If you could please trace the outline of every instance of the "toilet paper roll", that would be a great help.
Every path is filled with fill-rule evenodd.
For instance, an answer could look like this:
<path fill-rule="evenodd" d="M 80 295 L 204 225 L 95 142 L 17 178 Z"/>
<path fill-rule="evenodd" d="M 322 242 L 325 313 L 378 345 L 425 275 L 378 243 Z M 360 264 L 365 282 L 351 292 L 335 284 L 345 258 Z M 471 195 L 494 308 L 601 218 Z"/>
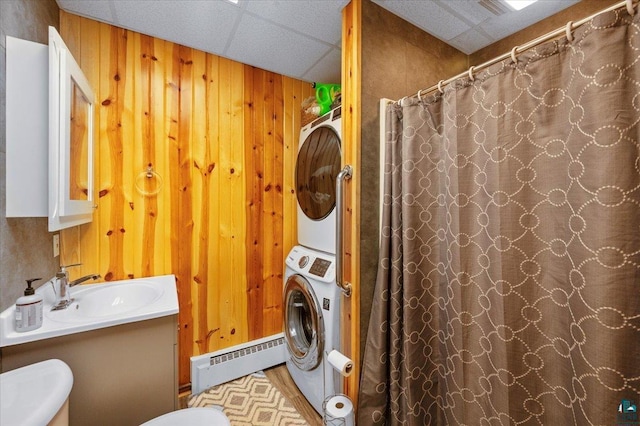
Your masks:
<path fill-rule="evenodd" d="M 343 395 L 337 395 L 330 398 L 325 407 L 325 413 L 328 420 L 343 419 L 345 426 L 354 426 L 355 422 L 354 417 L 353 405 L 350 399 Z"/>
<path fill-rule="evenodd" d="M 328 360 L 331 365 L 345 377 L 350 376 L 353 370 L 353 361 L 338 351 L 333 349 L 328 355 Z"/>

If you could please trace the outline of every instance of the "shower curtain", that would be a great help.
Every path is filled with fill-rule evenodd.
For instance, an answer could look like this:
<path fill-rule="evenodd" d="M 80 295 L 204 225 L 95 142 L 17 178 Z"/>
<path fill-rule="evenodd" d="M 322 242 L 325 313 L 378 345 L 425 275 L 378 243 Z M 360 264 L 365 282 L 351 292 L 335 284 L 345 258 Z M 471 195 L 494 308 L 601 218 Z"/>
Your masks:
<path fill-rule="evenodd" d="M 472 78 L 457 79 L 440 94 L 402 100 L 388 108 L 382 236 L 378 277 L 364 357 L 359 399 L 359 425 L 599 425 L 636 424 L 640 386 L 640 20 L 621 10 L 600 15 L 574 31 L 572 41 L 563 38 L 547 43 L 484 70 Z"/>

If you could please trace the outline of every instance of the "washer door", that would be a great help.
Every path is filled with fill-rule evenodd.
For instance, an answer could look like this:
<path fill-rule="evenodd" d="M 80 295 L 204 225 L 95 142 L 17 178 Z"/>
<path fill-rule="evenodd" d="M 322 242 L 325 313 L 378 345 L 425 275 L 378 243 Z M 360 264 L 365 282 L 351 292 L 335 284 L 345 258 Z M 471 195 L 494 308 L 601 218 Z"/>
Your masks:
<path fill-rule="evenodd" d="M 305 371 L 314 370 L 319 364 L 322 356 L 324 337 L 324 326 L 321 309 L 314 292 L 308 281 L 300 275 L 291 275 L 285 284 L 284 297 L 285 308 L 284 315 L 284 326 L 286 340 L 292 360 L 297 367 Z"/>
<path fill-rule="evenodd" d="M 306 216 L 313 220 L 322 220 L 330 214 L 335 205 L 335 194 L 336 178 L 340 170 L 341 163 L 340 142 L 339 136 L 332 127 L 323 126 L 315 129 L 304 141 L 299 151 L 296 166 L 296 179 L 297 197 L 300 208 Z"/>

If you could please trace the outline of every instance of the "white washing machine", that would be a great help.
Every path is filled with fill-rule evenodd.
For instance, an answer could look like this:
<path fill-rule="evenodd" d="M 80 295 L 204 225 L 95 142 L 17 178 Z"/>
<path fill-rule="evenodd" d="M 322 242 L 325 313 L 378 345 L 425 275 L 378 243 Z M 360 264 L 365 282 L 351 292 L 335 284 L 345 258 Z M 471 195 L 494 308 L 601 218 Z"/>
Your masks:
<path fill-rule="evenodd" d="M 286 364 L 290 374 L 299 389 L 318 413 L 322 414 L 322 406 L 325 398 L 342 392 L 342 377 L 327 361 L 328 353 L 335 349 L 340 350 L 340 302 L 341 292 L 335 281 L 335 257 L 296 245 L 286 258 L 284 300 L 284 330 L 288 354 Z"/>
<path fill-rule="evenodd" d="M 298 243 L 309 248 L 335 254 L 336 214 L 335 210 L 336 196 L 336 178 L 341 170 L 341 108 L 340 106 L 303 127 L 300 133 L 300 141 L 295 173 L 298 203 L 297 208 Z"/>

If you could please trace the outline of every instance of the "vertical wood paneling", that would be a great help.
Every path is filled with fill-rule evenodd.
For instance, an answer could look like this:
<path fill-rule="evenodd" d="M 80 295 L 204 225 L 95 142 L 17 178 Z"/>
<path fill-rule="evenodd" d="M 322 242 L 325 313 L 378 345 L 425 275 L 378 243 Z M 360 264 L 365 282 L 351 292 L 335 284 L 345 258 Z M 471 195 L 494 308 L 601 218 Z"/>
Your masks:
<path fill-rule="evenodd" d="M 192 70 L 191 49 L 181 46 L 175 45 L 174 66 L 178 68 L 179 76 L 178 109 L 178 161 L 175 165 L 178 169 L 176 174 L 178 178 L 179 205 L 174 207 L 178 212 L 178 225 L 176 231 L 179 235 L 178 269 L 174 272 L 177 278 L 180 307 L 179 321 L 181 329 L 179 337 L 179 345 L 185 349 L 180 351 L 179 362 L 180 367 L 189 365 L 187 349 L 198 354 L 195 342 L 195 329 L 192 308 L 195 303 L 192 294 L 193 275 L 191 270 L 192 262 L 193 219 L 192 214 L 192 183 L 191 176 L 192 158 L 191 154 L 192 110 Z M 185 381 L 188 375 L 185 371 L 181 370 L 180 375 L 180 382 Z"/>
<path fill-rule="evenodd" d="M 245 147 L 245 164 L 247 177 L 247 231 L 246 235 L 247 259 L 247 294 L 249 338 L 254 339 L 263 334 L 263 324 L 262 319 L 264 287 L 262 274 L 263 264 L 263 245 L 259 243 L 262 241 L 263 223 L 262 207 L 263 201 L 263 172 L 264 151 L 262 138 L 257 129 L 262 122 L 262 117 L 260 113 L 262 109 L 262 102 L 257 95 L 262 86 L 261 81 L 256 81 L 258 72 L 251 66 L 244 66 L 246 95 L 245 100 L 245 129 L 247 136 Z"/>
<path fill-rule="evenodd" d="M 263 93 L 262 132 L 264 151 L 264 191 L 263 214 L 265 223 L 262 239 L 264 243 L 263 256 L 263 277 L 265 289 L 274 286 L 276 265 L 272 256 L 275 246 L 278 242 L 277 187 L 275 164 L 278 153 L 278 148 L 275 133 L 274 119 L 275 111 L 275 79 L 273 74 L 268 72 L 262 72 Z M 275 302 L 269 293 L 265 293 L 263 310 L 264 320 L 263 327 L 264 331 L 273 329 L 274 312 L 278 307 L 282 297 Z"/>
<path fill-rule="evenodd" d="M 176 276 L 179 301 L 179 381 L 182 386 L 190 382 L 189 357 L 276 333 L 282 330 L 282 298 L 284 257 L 295 241 L 295 188 L 293 177 L 300 125 L 300 102 L 313 93 L 309 84 L 208 54 L 62 12 L 61 20 L 80 54 L 80 64 L 95 89 L 97 100 L 97 126 L 96 181 L 98 208 L 92 223 L 64 231 L 61 262 L 83 261 L 83 271 L 101 273 L 106 281 L 171 273 Z M 136 183 L 144 189 L 156 189 L 152 180 L 136 181 L 150 163 L 163 182 L 162 190 L 152 196 L 136 190 Z"/>
<path fill-rule="evenodd" d="M 233 250 L 227 260 L 232 266 L 232 273 L 233 279 L 231 305 L 233 314 L 231 328 L 229 332 L 231 336 L 230 343 L 234 345 L 248 341 L 248 330 L 246 294 L 247 285 L 245 272 L 246 268 L 246 247 L 244 243 L 246 236 L 246 195 L 245 190 L 246 186 L 244 162 L 244 139 L 245 135 L 244 122 L 244 81 L 243 64 L 230 60 L 230 69 L 231 73 L 230 132 L 232 148 L 231 155 L 232 167 L 236 172 L 230 174 L 232 196 L 229 206 L 232 214 L 231 221 L 232 229 L 231 242 Z"/>
<path fill-rule="evenodd" d="M 310 85 L 287 77 L 283 77 L 283 170 L 290 171 L 283 174 L 283 252 L 286 255 L 297 242 L 297 236 L 295 231 L 297 228 L 297 218 L 296 214 L 287 214 L 290 212 L 296 212 L 297 201 L 295 191 L 295 184 L 294 173 L 298 149 L 301 117 L 300 106 L 305 96 L 302 91 L 305 87 L 310 92 Z"/>
<path fill-rule="evenodd" d="M 362 5 L 361 0 L 353 0 L 343 9 L 342 26 L 342 43 L 343 125 L 343 139 L 342 143 L 343 165 L 348 164 L 353 165 L 353 177 L 345 183 L 345 192 L 344 237 L 345 241 L 344 270 L 344 280 L 352 284 L 352 296 L 348 298 L 343 297 L 342 334 L 342 348 L 345 354 L 355 361 L 360 359 L 359 343 L 360 339 L 359 323 L 360 303 L 359 266 L 360 262 L 359 243 L 360 239 L 359 228 L 360 213 L 359 208 L 361 178 L 360 173 L 361 119 L 361 59 Z M 345 392 L 354 402 L 357 407 L 358 383 L 360 372 L 360 365 L 356 361 L 353 374 L 345 380 Z"/>
<path fill-rule="evenodd" d="M 98 207 L 92 223 L 86 226 L 98 227 L 98 239 L 97 266 L 104 279 L 108 278 L 106 274 L 109 270 L 109 229 L 109 223 L 113 186 L 113 179 L 111 159 L 111 152 L 109 144 L 109 135 L 111 131 L 110 118 L 111 111 L 115 106 L 111 106 L 111 80 L 110 73 L 111 69 L 110 62 L 112 50 L 117 49 L 117 45 L 112 46 L 111 27 L 102 23 L 99 28 L 99 40 L 100 67 L 97 81 L 91 81 L 93 88 L 98 87 L 97 112 L 99 125 L 98 129 L 97 150 L 100 161 L 96 165 L 97 174 L 96 179 L 96 184 L 98 191 L 98 197 L 97 201 Z M 69 19 L 78 19 L 71 15 L 61 13 L 61 17 Z M 91 246 L 86 245 L 86 249 L 90 250 Z M 86 263 L 84 255 L 82 261 Z M 85 63 L 80 63 L 82 68 Z"/>
<path fill-rule="evenodd" d="M 155 273 L 156 245 L 156 230 L 158 218 L 158 204 L 156 195 L 146 195 L 155 193 L 159 184 L 158 177 L 162 171 L 157 165 L 157 141 L 156 128 L 158 120 L 164 113 L 162 105 L 154 101 L 155 97 L 156 64 L 157 60 L 153 38 L 142 35 L 140 39 L 140 52 L 137 59 L 141 65 L 141 75 L 134 81 L 142 86 L 138 92 L 141 98 L 141 111 L 136 116 L 142 120 L 142 132 L 141 136 L 142 158 L 135 162 L 134 177 L 135 198 L 139 201 L 138 209 L 142 217 L 137 220 L 142 222 L 142 239 L 139 250 L 135 250 L 136 256 L 141 258 L 135 263 L 141 265 L 141 272 L 135 272 L 136 276 L 151 276 Z M 139 177 L 146 167 L 153 168 L 156 177 Z M 144 195 L 140 196 L 141 191 Z"/>
<path fill-rule="evenodd" d="M 107 272 L 104 276 L 107 281 L 121 277 L 125 277 L 124 251 L 125 223 L 124 218 L 125 200 L 123 187 L 124 171 L 124 165 L 123 127 L 127 126 L 129 131 L 131 124 L 127 123 L 124 115 L 126 98 L 125 88 L 127 73 L 126 74 L 127 44 L 126 31 L 112 26 L 110 33 L 111 44 L 110 57 L 107 62 L 109 83 L 108 96 L 103 104 L 107 109 L 107 131 L 106 135 L 109 152 L 110 166 L 112 186 L 106 201 L 110 209 L 110 214 L 106 234 L 108 238 L 108 244 L 107 251 L 109 259 Z"/>
<path fill-rule="evenodd" d="M 167 118 L 165 122 L 167 134 L 168 156 L 168 173 L 170 184 L 166 188 L 170 198 L 170 223 L 169 227 L 171 252 L 172 252 L 170 273 L 175 275 L 178 288 L 179 308 L 178 325 L 179 329 L 178 338 L 179 351 L 178 355 L 179 373 L 179 383 L 184 384 L 189 382 L 188 359 L 193 339 L 191 309 L 192 302 L 189 294 L 185 294 L 182 289 L 185 285 L 190 287 L 190 280 L 185 277 L 181 262 L 182 232 L 182 227 L 180 206 L 183 189 L 180 172 L 180 140 L 182 136 L 179 125 L 180 113 L 180 80 L 181 66 L 178 46 L 166 42 L 165 48 L 166 68 L 165 102 Z"/>
<path fill-rule="evenodd" d="M 150 107 L 148 99 L 150 98 L 149 77 L 150 69 L 149 65 L 143 58 L 150 47 L 148 42 L 142 40 L 145 36 L 133 33 L 128 36 L 131 55 L 130 77 L 126 80 L 131 82 L 133 94 L 132 117 L 132 128 L 130 132 L 131 154 L 131 161 L 129 165 L 125 160 L 125 168 L 134 172 L 131 183 L 131 190 L 128 203 L 136 228 L 132 229 L 132 225 L 127 225 L 128 234 L 127 238 L 132 240 L 132 269 L 128 273 L 135 277 L 144 276 L 143 271 L 148 269 L 148 262 L 154 258 L 154 253 L 144 253 L 143 242 L 146 235 L 145 205 L 144 196 L 138 189 L 140 185 L 143 191 L 148 186 L 144 179 L 140 181 L 138 177 L 146 153 L 148 154 L 150 142 L 148 139 L 150 135 Z M 127 187 L 126 181 L 123 186 Z M 144 255 L 145 260 L 141 260 Z"/>
<path fill-rule="evenodd" d="M 207 83 L 206 106 L 208 124 L 207 135 L 207 143 L 210 155 L 208 170 L 210 183 L 209 192 L 209 233 L 207 234 L 209 251 L 208 266 L 210 278 L 208 282 L 214 285 L 208 285 L 206 300 L 200 299 L 199 304 L 206 306 L 208 324 L 206 352 L 214 350 L 220 347 L 220 332 L 224 320 L 224 316 L 217 307 L 220 300 L 220 291 L 221 283 L 218 265 L 221 254 L 219 238 L 210 238 L 210 235 L 217 235 L 220 228 L 220 202 L 219 193 L 221 184 L 219 150 L 220 143 L 219 126 L 219 101 L 220 97 L 219 90 L 219 57 L 212 55 L 206 55 L 206 71 Z"/>
<path fill-rule="evenodd" d="M 141 231 L 141 226 L 136 226 L 133 207 L 134 177 L 134 172 L 137 168 L 135 161 L 135 152 L 142 142 L 137 139 L 135 134 L 138 111 L 135 102 L 135 90 L 138 85 L 136 69 L 139 64 L 136 57 L 136 45 L 139 46 L 140 34 L 121 30 L 120 35 L 124 47 L 118 53 L 118 74 L 113 78 L 121 83 L 119 91 L 122 101 L 117 103 L 122 105 L 119 124 L 120 134 L 119 146 L 122 151 L 121 155 L 120 178 L 123 204 L 118 203 L 117 209 L 120 220 L 118 229 L 121 236 L 122 252 L 119 261 L 122 265 L 124 277 L 134 278 L 134 236 Z M 129 149 L 132 145 L 133 149 Z"/>
<path fill-rule="evenodd" d="M 171 60 L 171 56 L 167 54 L 166 44 L 163 40 L 153 39 L 154 47 L 154 53 L 151 59 L 152 68 L 151 103 L 153 110 L 153 123 L 155 142 L 155 156 L 153 167 L 159 178 L 153 187 L 157 192 L 154 198 L 157 207 L 154 245 L 145 249 L 151 249 L 155 251 L 153 269 L 153 275 L 171 274 L 171 259 L 175 252 L 172 248 L 170 242 L 171 233 L 170 229 L 172 209 L 170 196 L 172 183 L 170 179 L 170 174 L 168 158 L 169 154 L 170 141 L 168 137 L 167 124 L 169 122 L 168 105 L 164 96 L 168 85 L 168 74 L 171 70 L 168 66 Z"/>
<path fill-rule="evenodd" d="M 233 253 L 233 220 L 231 210 L 231 203 L 234 202 L 231 187 L 236 170 L 232 162 L 231 151 L 232 138 L 231 133 L 232 96 L 231 85 L 231 64 L 229 60 L 221 58 L 218 66 L 219 80 L 219 91 L 220 95 L 218 107 L 219 125 L 219 141 L 220 179 L 219 194 L 220 200 L 226 200 L 219 205 L 219 234 L 220 254 L 217 267 L 219 271 L 219 302 L 218 307 L 222 316 L 226 319 L 221 325 L 218 344 L 222 347 L 231 345 L 231 332 L 236 333 L 233 324 L 233 311 L 232 302 L 234 282 L 234 273 L 233 266 L 224 254 Z"/>
<path fill-rule="evenodd" d="M 208 192 L 209 188 L 208 159 L 208 146 L 206 142 L 208 114 L 195 114 L 191 117 L 193 121 L 192 136 L 192 152 L 193 158 L 192 169 L 193 189 L 192 212 L 194 224 L 193 255 L 192 259 L 193 281 L 192 285 L 196 300 L 201 301 L 207 299 L 207 283 L 209 279 L 208 256 L 208 225 L 209 215 Z M 206 101 L 207 89 L 206 80 L 201 77 L 206 75 L 206 61 L 204 52 L 192 51 L 193 71 L 193 98 L 192 111 L 206 111 Z M 194 332 L 198 352 L 206 352 L 207 346 L 208 323 L 207 319 L 206 304 L 197 303 L 192 306 L 196 328 Z"/>
<path fill-rule="evenodd" d="M 282 75 L 270 73 L 270 77 L 273 82 L 272 90 L 273 96 L 272 107 L 269 111 L 273 135 L 272 141 L 273 149 L 271 176 L 272 185 L 271 192 L 273 210 L 271 212 L 272 223 L 271 224 L 272 235 L 271 245 L 266 247 L 270 262 L 270 280 L 267 284 L 268 288 L 274 288 L 283 283 L 284 273 L 284 265 L 283 260 L 286 255 L 283 251 L 284 233 L 283 234 L 284 200 L 283 196 L 284 178 L 283 174 L 284 158 L 283 123 L 284 115 L 283 111 L 284 107 L 283 80 Z M 265 322 L 267 326 L 266 333 L 271 334 L 281 331 L 283 319 L 282 310 L 283 297 L 274 292 L 269 292 L 268 296 Z"/>

